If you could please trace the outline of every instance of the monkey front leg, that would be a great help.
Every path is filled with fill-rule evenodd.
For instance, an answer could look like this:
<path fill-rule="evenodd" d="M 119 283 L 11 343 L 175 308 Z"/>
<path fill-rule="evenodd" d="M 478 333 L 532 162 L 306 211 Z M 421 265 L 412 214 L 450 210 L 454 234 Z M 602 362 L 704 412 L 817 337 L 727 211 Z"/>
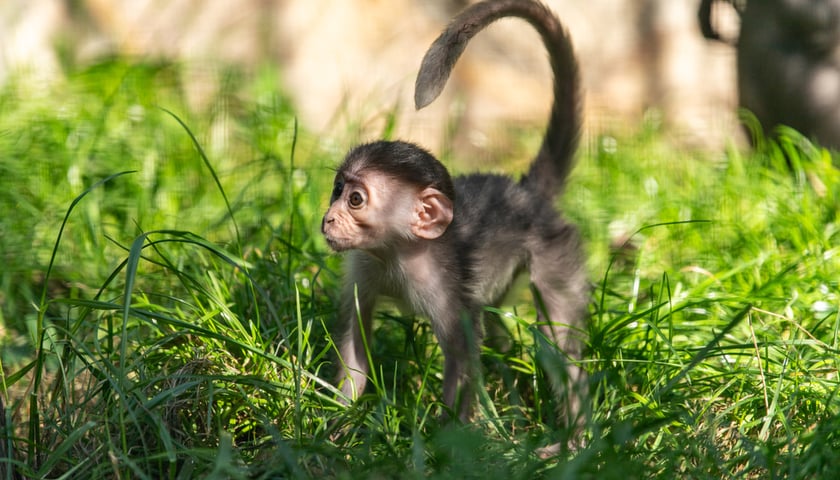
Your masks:
<path fill-rule="evenodd" d="M 371 340 L 372 316 L 377 298 L 381 291 L 380 280 L 382 276 L 379 264 L 362 252 L 354 251 L 349 253 L 345 261 L 345 270 L 338 321 L 335 329 L 337 340 L 339 370 L 337 384 L 345 396 L 352 402 L 365 391 L 369 369 L 368 356 L 366 348 Z"/>
<path fill-rule="evenodd" d="M 339 362 L 340 368 L 337 382 L 343 394 L 351 400 L 355 400 L 365 389 L 369 368 L 368 357 L 366 347 L 371 338 L 372 313 L 374 306 L 374 301 L 366 297 L 359 296 L 358 309 L 356 300 L 357 296 L 354 282 L 348 282 L 343 291 L 341 304 L 338 346 Z"/>

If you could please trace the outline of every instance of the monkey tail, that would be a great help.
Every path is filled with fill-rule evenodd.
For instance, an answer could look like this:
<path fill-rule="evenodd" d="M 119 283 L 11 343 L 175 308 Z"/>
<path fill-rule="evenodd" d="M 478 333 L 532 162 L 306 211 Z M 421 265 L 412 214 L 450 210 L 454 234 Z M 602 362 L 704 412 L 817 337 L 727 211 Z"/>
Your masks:
<path fill-rule="evenodd" d="M 553 72 L 553 104 L 542 145 L 521 183 L 547 198 L 554 198 L 562 189 L 566 178 L 574 165 L 573 158 L 579 142 L 581 126 L 581 105 L 578 67 L 570 37 L 561 23 L 545 5 L 533 0 L 497 0 L 482 2 L 471 6 L 455 17 L 443 33 L 436 39 L 427 52 L 422 62 L 415 86 L 415 104 L 417 109 L 423 108 L 439 96 L 447 81 L 452 69 L 471 38 L 491 23 L 503 17 L 519 17 L 529 22 L 539 33 L 548 52 Z"/>

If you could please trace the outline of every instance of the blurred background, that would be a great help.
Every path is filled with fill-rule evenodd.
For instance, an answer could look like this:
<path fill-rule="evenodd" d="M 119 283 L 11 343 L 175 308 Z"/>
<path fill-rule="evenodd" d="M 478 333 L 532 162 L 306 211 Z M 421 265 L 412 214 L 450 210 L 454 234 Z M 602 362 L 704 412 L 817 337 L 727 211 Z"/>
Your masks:
<path fill-rule="evenodd" d="M 304 129 L 329 136 L 334 128 L 345 133 L 348 124 L 359 125 L 358 137 L 381 135 L 385 110 L 396 114 L 395 137 L 407 138 L 436 149 L 449 128 L 454 148 L 468 151 L 492 147 L 512 125 L 542 126 L 550 101 L 550 75 L 543 48 L 532 29 L 515 20 L 506 20 L 476 38 L 459 64 L 443 97 L 422 112 L 414 112 L 412 100 L 414 78 L 424 51 L 451 17 L 470 2 L 463 0 L 232 0 L 218 3 L 194 0 L 4 0 L 0 6 L 0 84 L 16 71 L 25 70 L 32 83 L 58 81 L 67 71 L 115 56 L 179 63 L 191 106 L 200 109 L 219 88 L 219 69 L 234 66 L 246 71 L 271 65 L 280 71 L 278 88 L 288 95 Z M 735 50 L 729 45 L 705 40 L 698 29 L 696 0 L 553 0 L 547 1 L 571 32 L 581 65 L 585 88 L 588 126 L 598 131 L 633 127 L 645 117 L 663 123 L 676 141 L 695 146 L 716 148 L 740 134 L 735 117 L 736 95 Z M 738 18 L 733 9 L 718 8 L 714 18 L 719 31 L 738 31 Z"/>

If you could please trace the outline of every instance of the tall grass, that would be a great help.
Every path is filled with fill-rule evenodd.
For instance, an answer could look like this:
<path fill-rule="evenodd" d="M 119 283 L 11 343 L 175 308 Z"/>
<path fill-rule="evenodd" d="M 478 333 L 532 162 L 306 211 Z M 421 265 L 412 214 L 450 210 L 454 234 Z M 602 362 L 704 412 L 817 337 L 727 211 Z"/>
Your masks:
<path fill-rule="evenodd" d="M 3 268 L 0 272 L 0 392 L 5 404 L 0 422 L 0 477 L 71 478 L 485 477 L 514 478 L 823 478 L 840 465 L 837 386 L 840 175 L 827 154 L 789 130 L 752 153 L 733 148 L 717 153 L 681 150 L 653 123 L 628 136 L 602 132 L 589 138 L 561 206 L 586 237 L 593 292 L 589 350 L 583 364 L 590 372 L 593 395 L 582 434 L 557 428 L 558 399 L 550 392 L 552 372 L 538 366 L 563 362 L 540 342 L 527 287 L 519 289 L 498 313 L 511 337 L 508 349 L 483 348 L 484 377 L 476 419 L 470 426 L 440 423 L 441 358 L 428 324 L 385 308 L 370 343 L 373 385 L 353 406 L 343 406 L 330 382 L 335 370 L 330 327 L 340 275 L 340 258 L 328 252 L 318 232 L 332 174 L 343 150 L 298 128 L 289 101 L 276 92 L 276 73 L 268 68 L 249 75 L 223 70 L 215 79 L 221 90 L 202 105 L 188 103 L 178 66 L 111 61 L 71 75 L 45 92 L 30 92 L 22 79 L 0 90 L 0 149 Z M 551 444 L 578 445 L 545 459 L 535 452 Z M 461 160 L 447 158 L 456 171 Z"/>

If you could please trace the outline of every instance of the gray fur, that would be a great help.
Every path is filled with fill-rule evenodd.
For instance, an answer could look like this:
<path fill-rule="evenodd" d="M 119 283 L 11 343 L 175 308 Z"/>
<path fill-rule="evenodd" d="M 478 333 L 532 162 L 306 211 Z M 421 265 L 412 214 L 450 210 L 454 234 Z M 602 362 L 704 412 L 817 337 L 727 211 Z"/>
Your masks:
<path fill-rule="evenodd" d="M 378 294 L 400 298 L 410 309 L 429 318 L 444 355 L 444 402 L 465 422 L 470 415 L 483 332 L 482 319 L 484 306 L 498 306 L 517 275 L 528 270 L 537 298 L 540 330 L 569 357 L 559 388 L 570 399 L 565 413 L 570 423 L 579 421 L 580 400 L 585 396 L 586 374 L 576 363 L 581 359 L 589 293 L 579 235 L 575 227 L 561 219 L 552 202 L 572 167 L 581 124 L 577 65 L 569 39 L 559 21 L 540 3 L 528 0 L 498 0 L 475 4 L 456 17 L 427 53 L 417 79 L 417 106 L 428 104 L 441 92 L 453 65 L 471 37 L 497 19 L 508 16 L 523 17 L 539 31 L 549 53 L 554 75 L 554 102 L 544 141 L 528 172 L 519 183 L 500 175 L 475 174 L 451 179 L 440 163 L 421 148 L 406 142 L 375 142 L 352 149 L 338 172 L 330 209 L 324 217 L 323 230 L 330 244 L 354 249 L 350 242 L 337 242 L 339 217 L 346 213 L 363 219 L 376 216 L 375 212 L 364 212 L 364 207 L 347 208 L 345 180 L 379 173 L 401 188 L 407 198 L 428 187 L 443 191 L 454 204 L 454 216 L 442 236 L 410 240 L 395 236 L 390 241 L 372 242 L 376 247 L 350 252 L 339 323 L 339 351 L 343 364 L 341 379 L 343 392 L 354 399 L 364 387 L 369 368 L 361 341 L 363 332 L 370 340 L 372 314 Z"/>

